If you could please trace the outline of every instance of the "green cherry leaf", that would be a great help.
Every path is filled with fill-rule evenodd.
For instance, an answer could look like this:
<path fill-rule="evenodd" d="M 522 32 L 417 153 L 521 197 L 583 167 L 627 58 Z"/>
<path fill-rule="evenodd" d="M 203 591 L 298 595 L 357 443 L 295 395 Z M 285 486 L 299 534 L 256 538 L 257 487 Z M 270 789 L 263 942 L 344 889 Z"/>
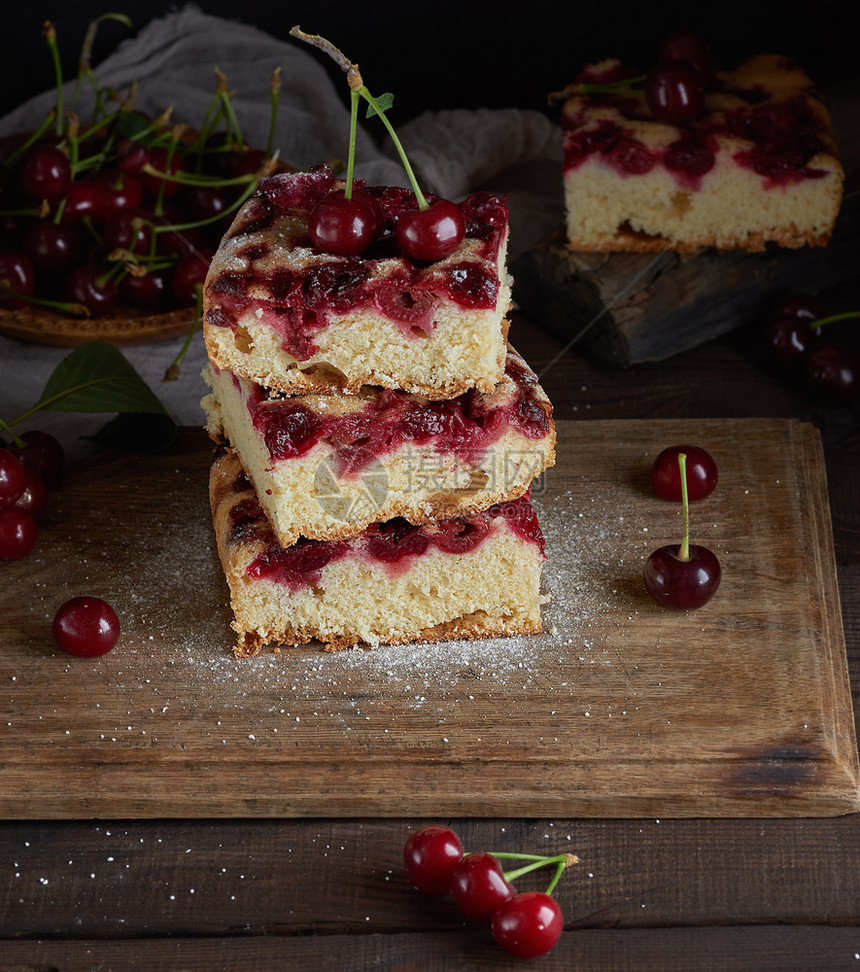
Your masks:
<path fill-rule="evenodd" d="M 375 98 L 376 104 L 378 108 L 372 105 L 368 105 L 366 113 L 366 118 L 374 117 L 375 115 L 384 113 L 392 107 L 394 102 L 394 94 L 387 92 Z"/>
<path fill-rule="evenodd" d="M 122 110 L 117 117 L 117 127 L 122 135 L 131 139 L 137 139 L 146 130 L 151 128 L 152 124 L 138 112 Z"/>
<path fill-rule="evenodd" d="M 134 368 L 117 348 L 105 341 L 99 340 L 80 345 L 59 363 L 49 378 L 34 410 L 43 409 L 66 412 L 125 412 L 167 414 L 165 408 Z"/>

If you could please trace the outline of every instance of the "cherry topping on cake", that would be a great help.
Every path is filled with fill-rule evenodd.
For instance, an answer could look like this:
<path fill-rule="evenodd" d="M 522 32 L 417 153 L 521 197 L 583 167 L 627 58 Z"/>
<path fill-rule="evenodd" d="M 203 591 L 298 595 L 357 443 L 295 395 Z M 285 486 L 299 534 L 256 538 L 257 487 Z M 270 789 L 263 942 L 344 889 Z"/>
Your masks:
<path fill-rule="evenodd" d="M 694 66 L 700 74 L 703 84 L 707 86 L 712 79 L 716 71 L 716 63 L 710 48 L 705 40 L 699 35 L 686 31 L 675 31 L 665 36 L 660 43 L 658 50 L 658 61 L 673 60 L 679 60 L 687 62 Z"/>
<path fill-rule="evenodd" d="M 350 198 L 336 191 L 323 199 L 311 210 L 308 219 L 308 234 L 314 247 L 324 252 L 344 256 L 355 256 L 361 253 L 374 242 L 381 223 L 381 213 L 377 207 L 375 212 L 366 201 L 354 193 Z"/>
<path fill-rule="evenodd" d="M 660 62 L 649 74 L 645 82 L 645 98 L 656 121 L 676 126 L 684 126 L 696 120 L 704 109 L 704 88 L 701 75 L 693 65 L 686 61 L 675 59 Z"/>
<path fill-rule="evenodd" d="M 465 236 L 465 222 L 461 211 L 456 204 L 444 199 L 438 199 L 423 209 L 421 208 L 404 213 L 397 222 L 396 232 L 398 241 L 403 251 L 414 260 L 424 262 L 434 262 L 447 256 L 457 248 Z"/>
<path fill-rule="evenodd" d="M 402 251 L 412 259 L 421 262 L 435 262 L 447 256 L 457 248 L 465 237 L 465 218 L 455 203 L 440 198 L 429 203 L 422 193 L 402 145 L 386 115 L 391 96 L 380 99 L 375 98 L 364 84 L 357 64 L 350 61 L 328 41 L 318 35 L 310 35 L 293 26 L 290 34 L 323 51 L 335 61 L 346 73 L 350 91 L 350 132 L 345 194 L 348 199 L 352 192 L 357 123 L 358 101 L 363 98 L 382 122 L 393 142 L 402 162 L 417 202 L 417 207 L 401 214 L 397 222 L 396 235 Z M 355 226 L 356 206 L 342 206 L 331 214 L 331 225 L 326 233 L 319 236 L 315 245 L 327 252 L 351 255 L 361 253 L 372 240 L 360 245 L 367 235 L 362 221 L 360 232 Z M 343 253 L 342 246 L 348 246 L 350 251 Z M 339 249 L 331 249 L 331 239 Z M 328 206 L 322 215 L 328 214 Z"/>

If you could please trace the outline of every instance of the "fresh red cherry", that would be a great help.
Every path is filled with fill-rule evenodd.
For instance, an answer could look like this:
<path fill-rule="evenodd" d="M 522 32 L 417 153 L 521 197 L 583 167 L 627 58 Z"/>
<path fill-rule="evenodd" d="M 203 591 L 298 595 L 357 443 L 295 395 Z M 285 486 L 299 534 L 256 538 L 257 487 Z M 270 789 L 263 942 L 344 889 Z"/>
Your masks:
<path fill-rule="evenodd" d="M 32 469 L 50 486 L 55 482 L 62 472 L 65 464 L 65 455 L 62 445 L 52 434 L 39 430 L 31 430 L 20 434 L 25 443 L 23 447 L 16 447 L 12 450 L 25 468 Z"/>
<path fill-rule="evenodd" d="M 721 567 L 717 558 L 709 549 L 690 543 L 688 560 L 681 557 L 681 545 L 667 545 L 659 548 L 650 554 L 645 563 L 644 572 L 645 586 L 657 604 L 677 610 L 696 609 L 707 603 L 718 589 L 721 578 Z"/>
<path fill-rule="evenodd" d="M 37 519 L 41 517 L 47 507 L 48 497 L 48 491 L 43 479 L 35 470 L 25 467 L 26 484 L 23 491 L 13 504 L 17 508 L 29 513 Z"/>
<path fill-rule="evenodd" d="M 455 866 L 451 874 L 450 891 L 456 903 L 465 917 L 476 922 L 489 921 L 501 905 L 514 896 L 515 890 L 505 877 L 499 860 L 491 854 L 482 852 L 465 855 Z"/>
<path fill-rule="evenodd" d="M 444 258 L 452 253 L 462 241 L 465 235 L 465 222 L 461 209 L 454 203 L 444 199 L 434 200 L 426 209 L 407 210 L 399 218 L 396 225 L 396 234 L 399 245 L 405 254 L 414 260 L 422 262 L 433 262 Z"/>
<path fill-rule="evenodd" d="M 781 316 L 772 320 L 767 327 L 764 338 L 764 352 L 768 360 L 778 368 L 788 370 L 799 366 L 804 358 L 819 341 L 819 335 L 816 329 L 810 326 L 810 318 L 798 316 Z"/>
<path fill-rule="evenodd" d="M 140 211 L 130 209 L 115 213 L 108 218 L 103 227 L 103 238 L 106 248 L 110 251 L 121 249 L 141 255 L 149 253 L 152 236 L 152 225 Z"/>
<path fill-rule="evenodd" d="M 36 276 L 34 266 L 28 257 L 18 251 L 9 249 L 0 249 L 0 307 L 11 309 L 19 308 L 25 306 L 27 302 L 21 297 L 28 297 L 34 294 L 36 286 Z"/>
<path fill-rule="evenodd" d="M 198 288 L 202 288 L 212 259 L 214 255 L 213 251 L 206 249 L 200 249 L 180 261 L 175 269 L 171 284 L 174 296 L 183 304 L 190 305 L 196 303 L 198 296 Z"/>
<path fill-rule="evenodd" d="M 82 596 L 73 598 L 62 605 L 55 614 L 52 627 L 53 637 L 59 648 L 69 654 L 84 657 L 96 657 L 107 653 L 115 646 L 120 634 L 120 623 L 116 612 L 106 601 L 95 597 Z"/>
<path fill-rule="evenodd" d="M 10 560 L 19 559 L 27 555 L 32 549 L 36 542 L 38 534 L 38 527 L 35 516 L 31 513 L 15 506 L 0 508 L 0 560 Z"/>
<path fill-rule="evenodd" d="M 831 405 L 848 405 L 860 400 L 860 353 L 851 347 L 833 343 L 826 343 L 812 350 L 805 360 L 805 376 L 807 387 L 812 394 L 824 404 Z"/>
<path fill-rule="evenodd" d="M 555 899 L 545 893 L 530 891 L 515 895 L 501 905 L 492 918 L 492 932 L 497 943 L 511 955 L 521 958 L 532 958 L 549 952 L 557 943 L 563 930 L 563 918 L 561 910 Z"/>
<path fill-rule="evenodd" d="M 716 65 L 714 57 L 706 41 L 699 35 L 685 31 L 675 31 L 665 36 L 659 44 L 657 61 L 674 60 L 680 60 L 692 64 L 698 71 L 705 86 L 710 82 L 716 71 Z"/>
<path fill-rule="evenodd" d="M 645 81 L 645 98 L 656 121 L 675 126 L 688 125 L 700 116 L 704 107 L 704 89 L 702 79 L 695 67 L 686 61 L 676 59 L 661 62 L 650 72 Z"/>
<path fill-rule="evenodd" d="M 452 870 L 463 857 L 463 846 L 458 836 L 448 828 L 440 825 L 428 825 L 411 834 L 404 847 L 404 861 L 409 881 L 420 891 L 430 894 L 445 894 L 449 892 Z"/>
<path fill-rule="evenodd" d="M 106 214 L 108 215 L 126 210 L 137 210 L 143 202 L 143 187 L 140 178 L 136 175 L 120 169 L 110 169 L 98 173 L 93 180 L 103 188 L 106 205 Z"/>
<path fill-rule="evenodd" d="M 230 162 L 229 167 L 229 175 L 234 178 L 255 174 L 260 171 L 267 160 L 266 154 L 263 150 L 251 149 L 237 153 Z"/>
<path fill-rule="evenodd" d="M 117 145 L 117 166 L 123 171 L 128 173 L 137 174 L 148 160 L 148 152 L 145 146 L 139 142 L 129 139 L 121 139 Z"/>
<path fill-rule="evenodd" d="M 120 282 L 120 295 L 121 303 L 133 307 L 144 308 L 152 310 L 160 307 L 166 304 L 171 293 L 169 274 L 167 270 L 149 270 L 144 274 L 138 277 L 128 273 Z"/>
<path fill-rule="evenodd" d="M 182 209 L 188 216 L 190 221 L 200 221 L 214 218 L 225 213 L 229 206 L 231 201 L 225 189 L 219 186 L 190 186 L 183 189 L 181 200 Z"/>
<path fill-rule="evenodd" d="M 109 315 L 115 309 L 118 297 L 118 289 L 113 280 L 107 278 L 103 269 L 88 264 L 73 269 L 66 280 L 66 295 L 69 300 L 83 305 L 92 316 L 97 317 Z"/>
<path fill-rule="evenodd" d="M 824 311 L 820 302 L 811 295 L 801 294 L 795 294 L 779 301 L 771 311 L 771 319 L 777 319 L 785 317 L 795 317 L 810 321 L 816 320 L 824 316 Z"/>
<path fill-rule="evenodd" d="M 62 217 L 65 222 L 75 224 L 87 219 L 94 225 L 103 223 L 109 212 L 108 195 L 103 186 L 94 181 L 80 180 L 72 183 L 66 196 Z"/>
<path fill-rule="evenodd" d="M 19 459 L 13 452 L 0 446 L 0 508 L 11 505 L 16 502 L 23 492 L 26 486 L 26 471 Z"/>
<path fill-rule="evenodd" d="M 50 205 L 56 205 L 67 195 L 71 182 L 71 167 L 67 157 L 58 147 L 46 142 L 40 142 L 31 148 L 21 165 L 18 177 L 20 185 L 25 194 L 35 201 L 47 200 Z"/>
<path fill-rule="evenodd" d="M 333 192 L 322 199 L 313 207 L 308 218 L 308 232 L 312 245 L 323 252 L 343 256 L 354 256 L 360 254 L 374 241 L 379 223 L 378 217 L 365 201 L 354 196 L 348 199 L 341 192 Z"/>
<path fill-rule="evenodd" d="M 683 452 L 686 456 L 686 468 L 688 499 L 692 501 L 703 499 L 713 491 L 717 484 L 718 474 L 716 463 L 707 451 L 700 447 L 689 445 L 679 445 L 666 448 L 660 452 L 652 464 L 651 479 L 653 487 L 659 496 L 665 499 L 677 502 L 682 501 L 681 478 L 678 456 Z"/>
<path fill-rule="evenodd" d="M 24 238 L 24 249 L 36 269 L 52 272 L 58 272 L 70 269 L 78 257 L 81 248 L 79 235 L 73 227 L 65 223 L 55 223 L 49 220 L 39 220 L 29 228 Z"/>

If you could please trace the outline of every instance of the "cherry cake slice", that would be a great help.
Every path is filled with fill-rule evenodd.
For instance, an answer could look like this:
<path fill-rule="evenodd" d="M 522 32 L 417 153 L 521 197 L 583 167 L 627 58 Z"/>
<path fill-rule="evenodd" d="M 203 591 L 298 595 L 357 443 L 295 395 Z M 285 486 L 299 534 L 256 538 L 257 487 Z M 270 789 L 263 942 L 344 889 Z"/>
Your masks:
<path fill-rule="evenodd" d="M 471 390 L 452 400 L 430 400 L 405 392 L 368 387 L 359 395 L 321 395 L 285 396 L 211 366 L 205 373 L 213 392 L 202 401 L 211 438 L 229 443 L 238 453 L 280 543 L 291 544 L 301 537 L 334 541 L 356 535 L 373 522 L 402 516 L 414 524 L 475 512 L 526 493 L 533 479 L 554 463 L 555 434 L 551 406 L 534 373 L 514 350 L 509 351 L 505 374 L 490 394 Z"/>
<path fill-rule="evenodd" d="M 328 167 L 318 166 L 307 172 L 283 174 L 261 179 L 257 190 L 238 213 L 213 259 L 204 287 L 203 329 L 210 360 L 219 368 L 274 389 L 293 394 L 334 388 L 353 393 L 365 385 L 407 390 L 435 399 L 451 399 L 473 387 L 490 394 L 504 372 L 511 282 L 506 267 L 508 212 L 501 198 L 476 192 L 458 204 L 466 226 L 463 240 L 446 258 L 426 263 L 414 261 L 400 250 L 396 229 L 399 218 L 417 207 L 412 191 L 398 187 L 360 187 L 377 202 L 381 220 L 373 243 L 358 256 L 339 256 L 313 247 L 308 231 L 308 216 L 320 200 L 345 188 Z"/>
<path fill-rule="evenodd" d="M 229 588 L 238 656 L 254 656 L 267 646 L 276 650 L 317 640 L 331 650 L 355 645 L 479 638 L 541 632 L 540 573 L 545 558 L 543 536 L 527 495 L 466 516 L 415 525 L 400 517 L 370 525 L 358 536 L 345 540 L 299 540 L 287 547 L 279 544 L 239 460 L 231 450 L 219 450 L 210 473 L 210 496 L 218 550 Z"/>
<path fill-rule="evenodd" d="M 668 248 L 683 252 L 705 247 L 762 251 L 769 242 L 789 248 L 828 243 L 842 197 L 843 175 L 827 109 L 812 82 L 794 61 L 779 55 L 755 56 L 731 71 L 717 71 L 705 91 L 703 111 L 693 120 L 679 126 L 655 120 L 643 90 L 587 93 L 582 85 L 611 84 L 639 73 L 614 58 L 587 67 L 562 94 L 566 98 L 561 119 L 564 139 L 563 173 L 569 247 L 576 251 L 645 252 Z"/>

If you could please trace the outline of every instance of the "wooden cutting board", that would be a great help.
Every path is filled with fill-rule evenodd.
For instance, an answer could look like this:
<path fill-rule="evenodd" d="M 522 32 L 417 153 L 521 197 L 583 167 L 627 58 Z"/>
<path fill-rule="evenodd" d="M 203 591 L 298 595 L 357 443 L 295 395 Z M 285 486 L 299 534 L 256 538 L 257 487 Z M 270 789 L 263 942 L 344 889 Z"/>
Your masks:
<path fill-rule="evenodd" d="M 57 494 L 35 551 L 21 561 L 0 564 L 0 815 L 10 818 L 293 816 L 832 816 L 858 810 L 858 763 L 821 446 L 813 426 L 785 420 L 559 422 L 559 464 L 534 492 L 548 544 L 546 634 L 527 638 L 326 653 L 314 646 L 243 660 L 233 658 L 227 591 L 213 543 L 206 487 L 210 445 L 201 430 L 185 430 L 171 453 L 157 457 L 104 453 L 71 472 Z M 680 538 L 680 509 L 653 496 L 647 479 L 651 461 L 663 446 L 691 440 L 711 450 L 721 471 L 717 491 L 691 508 L 693 539 L 712 548 L 723 564 L 723 582 L 715 599 L 697 612 L 679 613 L 657 608 L 642 589 L 641 566 L 651 549 Z M 53 647 L 49 624 L 58 605 L 83 592 L 108 598 L 125 626 L 119 646 L 101 659 L 72 659 Z"/>

